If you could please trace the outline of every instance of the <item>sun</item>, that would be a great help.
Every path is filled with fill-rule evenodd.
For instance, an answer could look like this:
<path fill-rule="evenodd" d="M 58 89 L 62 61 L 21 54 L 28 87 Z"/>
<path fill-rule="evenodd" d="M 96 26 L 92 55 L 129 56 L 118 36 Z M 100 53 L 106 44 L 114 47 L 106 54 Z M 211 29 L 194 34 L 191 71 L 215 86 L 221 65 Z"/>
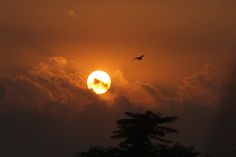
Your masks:
<path fill-rule="evenodd" d="M 93 72 L 88 76 L 87 81 L 87 85 L 88 89 L 92 91 L 97 94 L 103 94 L 107 92 L 111 85 L 111 79 L 109 75 L 105 72 L 100 70 L 97 70 Z"/>

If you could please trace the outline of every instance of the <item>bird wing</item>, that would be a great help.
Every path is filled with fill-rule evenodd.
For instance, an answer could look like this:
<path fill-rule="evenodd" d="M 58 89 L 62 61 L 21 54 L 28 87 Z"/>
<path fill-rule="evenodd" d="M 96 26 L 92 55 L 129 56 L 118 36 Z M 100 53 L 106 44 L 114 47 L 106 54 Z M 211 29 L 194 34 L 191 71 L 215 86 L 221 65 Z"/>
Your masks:
<path fill-rule="evenodd" d="M 144 56 L 145 58 L 145 55 L 141 55 L 141 56 L 136 57 L 132 59 L 133 61 L 136 60 L 141 60 Z"/>

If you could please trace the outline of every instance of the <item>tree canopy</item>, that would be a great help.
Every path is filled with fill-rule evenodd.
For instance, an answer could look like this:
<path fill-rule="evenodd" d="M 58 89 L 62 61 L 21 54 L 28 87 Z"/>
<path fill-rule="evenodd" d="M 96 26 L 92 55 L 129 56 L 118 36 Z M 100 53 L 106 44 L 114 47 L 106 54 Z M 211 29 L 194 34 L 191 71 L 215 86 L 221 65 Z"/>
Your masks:
<path fill-rule="evenodd" d="M 189 147 L 185 147 L 179 143 L 174 143 L 166 138 L 166 135 L 174 133 L 178 133 L 178 130 L 167 125 L 176 121 L 178 117 L 174 116 L 163 116 L 159 113 L 154 113 L 151 111 L 147 111 L 144 113 L 137 113 L 127 112 L 125 113 L 126 117 L 118 120 L 116 122 L 118 129 L 113 132 L 111 138 L 120 140 L 119 146 L 106 148 L 100 147 L 92 147 L 86 152 L 81 152 L 79 156 L 80 157 L 134 157 L 180 157 L 195 157 L 199 155 L 195 150 L 193 146 Z"/>

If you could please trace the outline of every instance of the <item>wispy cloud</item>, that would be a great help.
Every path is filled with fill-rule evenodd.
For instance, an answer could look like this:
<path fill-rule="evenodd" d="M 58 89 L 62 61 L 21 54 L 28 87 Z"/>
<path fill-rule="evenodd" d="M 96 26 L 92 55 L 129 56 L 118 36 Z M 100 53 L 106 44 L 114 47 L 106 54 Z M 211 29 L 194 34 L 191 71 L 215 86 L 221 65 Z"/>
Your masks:
<path fill-rule="evenodd" d="M 72 17 L 76 17 L 77 15 L 75 11 L 73 10 L 69 10 L 68 9 L 67 14 Z"/>
<path fill-rule="evenodd" d="M 24 72 L 18 76 L 12 77 L 5 77 L 0 79 L 0 89 L 1 93 L 0 100 L 1 104 L 6 104 L 10 103 L 11 105 L 18 104 L 15 106 L 25 105 L 33 108 L 48 109 L 45 105 L 49 105 L 51 107 L 55 107 L 59 104 L 65 107 L 71 107 L 76 109 L 80 109 L 87 105 L 95 103 L 103 103 L 109 106 L 113 105 L 115 99 L 123 97 L 132 103 L 138 105 L 148 108 L 155 108 L 164 105 L 182 104 L 191 103 L 199 105 L 207 105 L 205 106 L 216 105 L 219 101 L 220 95 L 224 90 L 224 81 L 219 72 L 216 68 L 209 67 L 207 64 L 200 72 L 191 76 L 185 77 L 180 85 L 173 88 L 167 92 L 163 89 L 166 87 L 160 87 L 157 85 L 150 82 L 145 82 L 135 81 L 129 82 L 119 70 L 112 76 L 113 80 L 113 84 L 112 87 L 104 97 L 102 97 L 95 95 L 88 90 L 86 86 L 86 75 L 82 72 L 75 71 L 70 68 L 71 62 L 62 57 L 55 56 L 50 58 L 46 62 L 42 62 L 30 68 L 28 72 Z"/>

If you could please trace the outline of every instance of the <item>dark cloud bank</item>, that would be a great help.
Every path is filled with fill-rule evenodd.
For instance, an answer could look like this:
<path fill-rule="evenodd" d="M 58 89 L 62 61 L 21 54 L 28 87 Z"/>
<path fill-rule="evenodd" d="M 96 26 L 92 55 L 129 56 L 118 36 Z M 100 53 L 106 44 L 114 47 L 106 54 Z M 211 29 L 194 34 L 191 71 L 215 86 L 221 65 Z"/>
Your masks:
<path fill-rule="evenodd" d="M 103 97 L 98 96 L 93 94 L 87 90 L 85 83 L 86 78 L 84 73 L 75 71 L 70 65 L 71 62 L 61 57 L 52 57 L 47 61 L 31 67 L 29 71 L 22 72 L 21 74 L 13 77 L 4 76 L 0 78 L 0 122 L 1 126 L 0 137 L 0 150 L 1 156 L 11 157 L 18 156 L 33 157 L 50 156 L 56 156 L 61 157 L 72 156 L 77 151 L 86 149 L 90 146 L 101 145 L 103 146 L 116 144 L 109 138 L 115 127 L 115 120 L 123 116 L 123 112 L 128 111 L 141 112 L 149 109 L 166 114 L 179 116 L 180 118 L 175 125 L 180 130 L 180 134 L 174 137 L 170 137 L 185 144 L 192 145 L 196 145 L 197 149 L 205 154 L 211 154 L 215 156 L 233 156 L 233 152 L 236 139 L 236 128 L 234 124 L 236 120 L 235 112 L 236 108 L 235 92 L 235 71 L 229 71 L 219 68 L 211 67 L 207 65 L 198 73 L 187 77 L 176 87 L 165 87 L 147 82 L 128 82 L 119 70 L 112 76 L 113 82 L 111 90 Z"/>

